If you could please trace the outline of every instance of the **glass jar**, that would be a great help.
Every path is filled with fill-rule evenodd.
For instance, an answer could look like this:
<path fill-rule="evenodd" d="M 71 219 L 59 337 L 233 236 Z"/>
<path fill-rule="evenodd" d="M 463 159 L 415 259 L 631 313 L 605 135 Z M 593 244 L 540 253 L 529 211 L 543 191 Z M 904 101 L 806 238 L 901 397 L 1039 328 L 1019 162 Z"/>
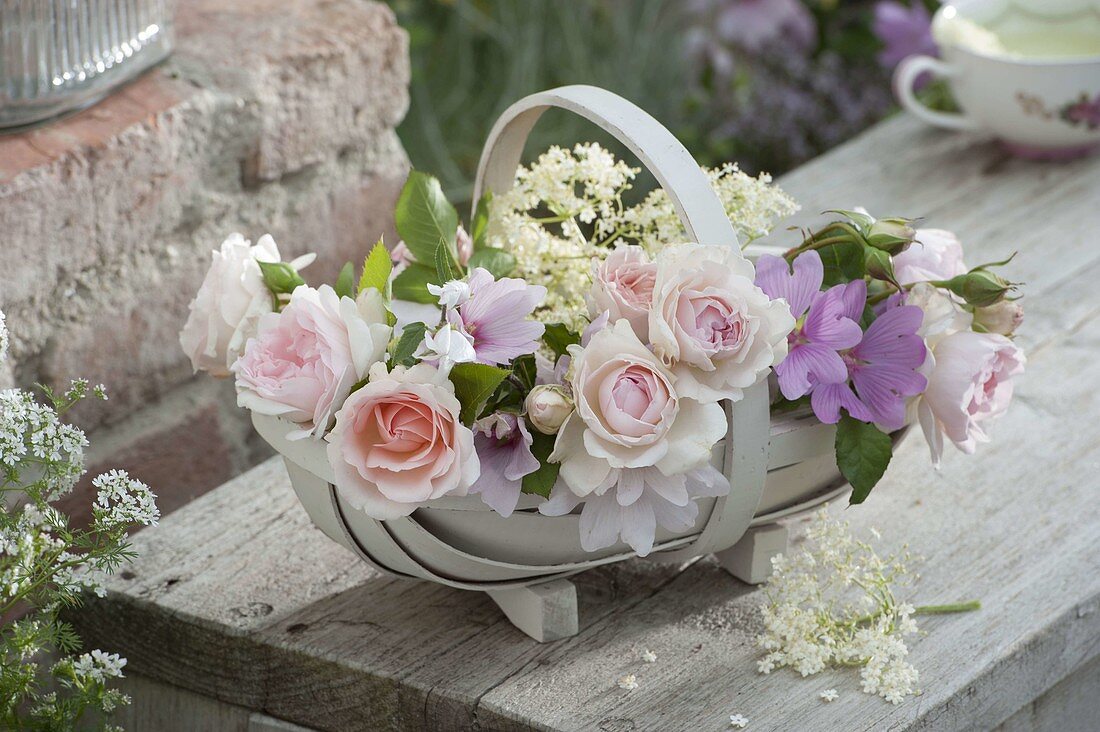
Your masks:
<path fill-rule="evenodd" d="M 171 47 L 171 0 L 0 0 L 0 129 L 20 127 L 38 122 L 90 105 L 121 84 L 132 79 L 168 54 Z"/>

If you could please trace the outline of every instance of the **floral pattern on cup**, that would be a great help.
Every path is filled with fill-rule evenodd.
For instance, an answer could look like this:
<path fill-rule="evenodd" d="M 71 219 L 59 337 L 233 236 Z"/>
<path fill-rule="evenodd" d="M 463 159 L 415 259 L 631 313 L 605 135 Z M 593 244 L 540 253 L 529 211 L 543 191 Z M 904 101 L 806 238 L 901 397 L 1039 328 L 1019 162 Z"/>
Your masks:
<path fill-rule="evenodd" d="M 1091 131 L 1100 129 L 1100 93 L 1090 99 L 1088 92 L 1083 92 L 1075 99 L 1065 103 L 1057 109 L 1050 109 L 1038 96 L 1021 91 L 1017 91 L 1016 98 L 1021 108 L 1027 115 L 1049 120 L 1059 120 L 1072 126 L 1083 126 Z"/>

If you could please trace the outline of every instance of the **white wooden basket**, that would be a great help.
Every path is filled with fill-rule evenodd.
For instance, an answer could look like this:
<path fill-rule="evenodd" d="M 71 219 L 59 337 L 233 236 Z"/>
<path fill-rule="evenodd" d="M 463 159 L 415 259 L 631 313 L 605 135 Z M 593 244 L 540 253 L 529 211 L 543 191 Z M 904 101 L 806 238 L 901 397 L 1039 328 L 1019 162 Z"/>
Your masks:
<path fill-rule="evenodd" d="M 487 592 L 517 627 L 541 642 L 573 635 L 578 631 L 576 592 L 566 577 L 593 567 L 636 556 L 624 543 L 591 553 L 580 547 L 579 514 L 545 517 L 535 510 L 542 499 L 524 494 L 515 512 L 507 519 L 490 510 L 477 495 L 436 499 L 404 518 L 380 522 L 347 505 L 336 489 L 323 442 L 285 439 L 294 426 L 276 418 L 253 414 L 253 422 L 260 435 L 283 455 L 295 491 L 312 520 L 324 533 L 379 570 L 399 576 L 426 579 L 457 588 Z M 680 534 L 659 529 L 651 559 L 676 562 L 713 552 L 725 568 L 744 581 L 758 583 L 768 576 L 771 556 L 786 549 L 786 530 L 775 521 L 813 507 L 846 491 L 833 457 L 834 428 L 804 413 L 770 419 L 767 383 L 759 383 L 734 405 L 725 404 L 730 426 L 726 438 L 715 446 L 711 463 L 730 479 L 729 497 L 700 499 L 697 526 Z M 625 144 L 654 175 L 668 193 L 692 241 L 727 245 L 740 254 L 737 236 L 709 182 L 689 152 L 663 126 L 637 106 L 608 91 L 588 86 L 568 86 L 528 96 L 506 110 L 492 129 L 479 164 L 474 201 L 485 191 L 501 192 L 511 188 L 528 133 L 544 111 L 554 106 L 587 118 Z"/>

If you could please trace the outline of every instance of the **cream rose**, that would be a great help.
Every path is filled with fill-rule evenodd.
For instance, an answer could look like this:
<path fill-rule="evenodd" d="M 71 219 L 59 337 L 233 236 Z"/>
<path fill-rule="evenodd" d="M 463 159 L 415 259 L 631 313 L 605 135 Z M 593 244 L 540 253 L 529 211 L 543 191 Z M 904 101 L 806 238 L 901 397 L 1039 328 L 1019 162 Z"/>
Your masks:
<path fill-rule="evenodd" d="M 292 293 L 290 301 L 280 313 L 268 313 L 261 318 L 257 337 L 249 341 L 242 356 L 234 365 L 239 405 L 262 414 L 280 416 L 307 427 L 304 431 L 295 433 L 294 437 L 323 434 L 354 384 L 365 376 L 372 365 L 384 357 L 391 333 L 380 294 L 374 289 L 364 290 L 357 301 L 347 297 L 338 297 L 331 287 L 325 285 L 317 289 L 301 285 Z"/>
<path fill-rule="evenodd" d="M 938 342 L 926 367 L 930 367 L 927 388 L 917 404 L 917 415 L 932 453 L 933 462 L 938 464 L 942 453 L 944 435 L 966 454 L 973 454 L 978 443 L 989 441 L 984 423 L 1001 415 L 1007 408 L 1012 399 L 1015 377 L 1023 373 L 1026 362 L 1023 352 L 1010 340 L 1002 335 L 976 332 L 967 330 L 948 335 Z"/>
<path fill-rule="evenodd" d="M 611 327 L 594 334 L 586 347 L 570 346 L 574 372 L 571 380 L 576 408 L 560 428 L 550 460 L 561 463 L 560 474 L 575 494 L 585 496 L 603 485 L 612 469 L 655 467 L 664 475 L 675 475 L 703 465 L 709 460 L 712 446 L 726 434 L 727 424 L 724 409 L 715 403 L 704 404 L 677 394 L 674 375 L 642 344 L 626 320 L 620 320 Z"/>
<path fill-rule="evenodd" d="M 329 436 L 328 456 L 336 477 L 337 490 L 353 506 L 380 520 L 392 519 L 408 515 L 424 502 L 446 495 L 465 495 L 480 475 L 480 463 L 474 448 L 474 433 L 459 421 L 460 405 L 446 376 L 430 365 L 421 363 L 410 368 L 398 367 L 388 373 L 383 363 L 371 367 L 369 382 L 349 397 L 336 416 L 336 424 Z"/>
<path fill-rule="evenodd" d="M 961 243 L 954 233 L 945 230 L 933 229 L 918 229 L 915 233 L 914 241 L 903 251 L 893 256 L 892 260 L 895 276 L 900 284 L 904 285 L 927 280 L 947 280 L 968 271 L 963 259 L 963 249 Z"/>
<path fill-rule="evenodd" d="M 211 265 L 189 309 L 189 316 L 179 336 L 181 346 L 189 358 L 195 371 L 206 371 L 217 378 L 230 376 L 230 368 L 240 355 L 248 339 L 254 335 L 261 315 L 272 311 L 272 296 L 264 282 L 258 262 L 274 263 L 281 261 L 277 246 L 271 235 L 263 235 L 254 247 L 240 233 L 233 233 L 213 252 Z M 305 267 L 315 257 L 311 253 L 292 262 L 296 270 Z"/>
<path fill-rule="evenodd" d="M 705 402 L 742 399 L 743 391 L 765 377 L 787 354 L 787 337 L 795 324 L 786 301 L 771 299 L 753 283 L 753 266 L 727 247 L 686 244 L 662 250 L 657 259 L 657 272 L 648 330 L 653 352 L 674 372 L 678 394 Z"/>
<path fill-rule="evenodd" d="M 635 245 L 618 246 L 602 260 L 592 264 L 592 286 L 586 298 L 590 315 L 594 318 L 607 311 L 611 323 L 624 318 L 629 321 L 641 340 L 648 339 L 648 318 L 657 270 L 656 265 L 650 262 L 645 250 Z"/>
<path fill-rule="evenodd" d="M 573 411 L 574 407 L 573 401 L 567 390 L 563 387 L 555 384 L 541 384 L 535 386 L 527 396 L 525 402 L 525 407 L 528 418 L 535 429 L 543 434 L 552 435 L 557 433 L 564 422 Z"/>

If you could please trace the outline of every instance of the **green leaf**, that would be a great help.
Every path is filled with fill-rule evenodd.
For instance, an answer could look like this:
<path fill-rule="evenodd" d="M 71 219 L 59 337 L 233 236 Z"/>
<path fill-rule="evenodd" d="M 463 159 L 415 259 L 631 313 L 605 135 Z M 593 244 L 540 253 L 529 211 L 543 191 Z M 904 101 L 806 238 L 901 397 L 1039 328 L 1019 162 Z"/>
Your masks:
<path fill-rule="evenodd" d="M 535 430 L 530 430 L 533 438 L 532 452 L 539 461 L 541 467 L 523 477 L 521 490 L 525 493 L 538 495 L 548 498 L 557 478 L 561 464 L 548 462 L 548 458 L 554 447 L 556 436 L 543 434 Z"/>
<path fill-rule="evenodd" d="M 276 295 L 292 293 L 298 286 L 306 283 L 292 266 L 283 262 L 273 263 L 257 261 L 264 281 L 269 290 Z"/>
<path fill-rule="evenodd" d="M 381 238 L 371 250 L 365 259 L 362 273 L 358 286 L 359 291 L 371 288 L 377 289 L 383 296 L 383 300 L 388 300 L 390 296 L 390 278 L 392 271 L 392 262 Z"/>
<path fill-rule="evenodd" d="M 533 354 L 527 354 L 517 358 L 513 361 L 512 370 L 513 373 L 528 391 L 534 387 L 537 375 L 537 368 L 535 358 Z"/>
<path fill-rule="evenodd" d="M 393 349 L 389 364 L 391 368 L 398 365 L 409 366 L 414 362 L 413 354 L 424 339 L 427 326 L 421 322 L 415 322 L 405 326 L 397 343 Z"/>
<path fill-rule="evenodd" d="M 514 255 L 502 249 L 487 247 L 475 251 L 468 262 L 469 268 L 481 267 L 487 270 L 497 279 L 510 276 L 514 272 L 517 263 Z"/>
<path fill-rule="evenodd" d="M 437 284 L 437 274 L 434 267 L 412 263 L 395 277 L 392 284 L 392 295 L 393 299 L 422 303 L 436 303 L 439 299 L 427 290 L 427 284 Z"/>
<path fill-rule="evenodd" d="M 446 241 L 440 239 L 437 245 L 434 256 L 434 261 L 439 285 L 453 280 L 457 280 L 463 278 L 463 273 L 460 266 L 455 259 L 454 255 L 451 248 Z"/>
<path fill-rule="evenodd" d="M 354 298 L 356 293 L 354 288 L 355 284 L 355 276 L 354 267 L 351 262 L 347 262 L 341 269 L 335 284 L 334 290 L 339 297 L 347 297 Z"/>
<path fill-rule="evenodd" d="M 457 212 L 444 196 L 439 181 L 432 176 L 415 170 L 410 173 L 398 199 L 395 210 L 395 220 L 396 228 L 415 260 L 423 264 L 433 263 L 437 246 L 441 239 L 453 246 L 456 236 L 458 221 Z"/>
<path fill-rule="evenodd" d="M 837 464 L 842 474 L 853 487 L 850 504 L 858 504 L 863 502 L 883 475 L 889 464 L 892 456 L 892 442 L 890 436 L 878 429 L 875 425 L 859 421 L 844 413 L 837 426 L 835 446 Z"/>
<path fill-rule="evenodd" d="M 862 244 L 852 241 L 847 241 L 826 246 L 818 250 L 824 266 L 824 286 L 829 287 L 834 285 L 862 279 L 866 273 L 864 249 Z"/>
<path fill-rule="evenodd" d="M 580 336 L 561 323 L 546 324 L 543 339 L 547 346 L 559 357 L 567 352 L 568 345 L 580 344 Z"/>
<path fill-rule="evenodd" d="M 485 240 L 489 221 L 489 209 L 492 199 L 492 191 L 487 191 L 479 200 L 476 205 L 474 214 L 471 224 L 471 237 L 473 245 L 475 251 L 479 250 L 486 246 Z"/>
<path fill-rule="evenodd" d="M 452 369 L 449 377 L 455 388 L 455 394 L 461 405 L 460 420 L 467 425 L 472 424 L 489 398 L 510 372 L 507 370 L 479 363 L 458 363 Z"/>

